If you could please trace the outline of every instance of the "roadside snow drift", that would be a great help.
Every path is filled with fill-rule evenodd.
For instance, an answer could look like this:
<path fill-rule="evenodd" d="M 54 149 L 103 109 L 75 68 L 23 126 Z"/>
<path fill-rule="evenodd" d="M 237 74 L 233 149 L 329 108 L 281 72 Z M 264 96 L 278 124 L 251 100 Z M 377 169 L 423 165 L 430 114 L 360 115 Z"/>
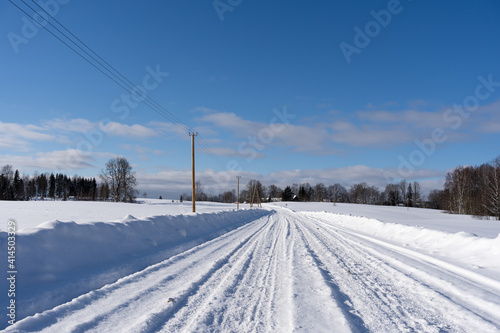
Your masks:
<path fill-rule="evenodd" d="M 496 284 L 500 289 L 500 259 L 500 235 L 493 239 L 478 236 L 472 233 L 462 231 L 454 233 L 394 223 L 389 223 L 370 218 L 350 215 L 338 214 L 327 212 L 299 212 L 300 215 L 318 219 L 339 227 L 354 231 L 358 233 L 386 241 L 406 247 L 410 247 L 431 255 L 447 259 L 463 265 L 472 270 L 479 271 L 483 274 L 491 277 L 497 280 Z"/>
<path fill-rule="evenodd" d="M 202 214 L 153 216 L 139 220 L 129 214 L 120 222 L 96 222 L 79 224 L 74 222 L 64 222 L 56 220 L 44 223 L 35 228 L 23 229 L 18 232 L 16 242 L 17 290 L 16 294 L 17 314 L 16 320 L 54 306 L 93 289 L 115 281 L 120 278 L 162 260 L 167 256 L 180 252 L 234 229 L 269 213 L 265 210 L 241 210 Z M 0 234 L 0 248 L 7 249 L 7 233 L 3 231 Z M 6 257 L 0 264 L 2 272 L 8 272 Z M 8 290 L 6 278 L 0 281 L 0 290 Z M 7 305 L 3 296 L 0 301 L 0 307 L 5 309 Z M 6 327 L 6 320 L 2 317 L 0 329 Z"/>

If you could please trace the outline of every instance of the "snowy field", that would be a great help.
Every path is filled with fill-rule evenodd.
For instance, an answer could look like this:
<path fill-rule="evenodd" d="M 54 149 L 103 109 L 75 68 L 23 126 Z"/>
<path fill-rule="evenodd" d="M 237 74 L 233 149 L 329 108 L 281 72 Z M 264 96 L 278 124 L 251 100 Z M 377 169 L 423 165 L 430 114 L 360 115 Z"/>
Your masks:
<path fill-rule="evenodd" d="M 500 222 L 446 214 L 432 210 L 325 203 L 277 203 L 251 210 L 244 204 L 239 212 L 231 204 L 197 203 L 197 214 L 191 213 L 191 204 L 145 198 L 142 204 L 129 204 L 78 202 L 0 202 L 0 248 L 7 249 L 7 220 L 16 219 L 19 228 L 16 238 L 16 325 L 8 325 L 9 285 L 4 278 L 0 283 L 0 306 L 5 313 L 1 315 L 0 327 L 14 332 L 288 332 L 499 332 L 500 325 Z M 7 273 L 7 259 L 5 255 L 0 268 Z"/>
<path fill-rule="evenodd" d="M 127 215 L 131 215 L 139 219 L 145 217 L 168 214 L 173 215 L 186 214 L 192 212 L 192 202 L 186 202 L 181 203 L 177 200 L 144 199 L 138 199 L 139 204 L 100 202 L 70 201 L 63 202 L 59 201 L 31 201 L 27 202 L 5 201 L 0 201 L 0 221 L 6 221 L 12 218 L 16 219 L 20 229 L 36 227 L 44 222 L 55 220 L 66 221 L 73 221 L 80 223 L 99 221 L 119 221 Z M 210 203 L 200 202 L 197 205 L 197 211 L 202 213 L 215 212 L 225 210 L 234 209 L 236 205 L 228 204 L 220 204 L 214 205 Z M 5 225 L 0 225 L 0 230 L 5 230 Z"/>

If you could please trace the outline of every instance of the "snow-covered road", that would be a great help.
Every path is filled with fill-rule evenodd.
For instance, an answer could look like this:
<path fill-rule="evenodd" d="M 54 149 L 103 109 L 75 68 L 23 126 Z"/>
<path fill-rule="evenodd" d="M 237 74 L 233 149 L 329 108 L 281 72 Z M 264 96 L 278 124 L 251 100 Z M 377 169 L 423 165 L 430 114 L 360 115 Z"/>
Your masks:
<path fill-rule="evenodd" d="M 327 218 L 313 213 L 291 211 L 284 208 L 277 208 L 266 215 L 225 234 L 75 299 L 52 309 L 20 321 L 6 331 L 82 332 L 365 332 L 497 332 L 500 325 L 500 282 L 449 261 L 352 230 L 336 222 L 333 215 Z"/>

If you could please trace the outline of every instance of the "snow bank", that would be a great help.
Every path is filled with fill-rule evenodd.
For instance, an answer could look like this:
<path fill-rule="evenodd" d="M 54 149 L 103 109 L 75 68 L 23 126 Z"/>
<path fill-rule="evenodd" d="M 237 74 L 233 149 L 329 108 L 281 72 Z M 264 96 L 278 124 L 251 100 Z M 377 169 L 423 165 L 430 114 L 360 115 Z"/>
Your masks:
<path fill-rule="evenodd" d="M 32 228 L 38 227 L 40 223 L 57 219 L 61 221 L 73 221 L 77 223 L 86 223 L 96 221 L 120 221 L 126 213 L 141 219 L 145 217 L 163 215 L 173 215 L 190 214 L 192 211 L 192 203 L 186 201 L 182 202 L 169 200 L 149 199 L 137 199 L 138 203 L 106 202 L 84 201 L 53 201 L 49 200 L 41 201 L 0 201 L 0 222 L 0 231 L 5 231 L 6 227 L 4 223 L 10 219 L 15 219 L 18 224 L 18 229 Z M 229 204 L 206 202 L 198 202 L 196 206 L 197 212 L 202 213 L 211 213 L 226 210 L 232 210 L 236 208 L 236 204 Z"/>
<path fill-rule="evenodd" d="M 308 211 L 319 212 L 323 211 L 340 214 L 366 217 L 378 220 L 384 222 L 422 227 L 429 229 L 444 231 L 450 233 L 456 233 L 462 231 L 473 233 L 481 237 L 492 238 L 496 238 L 500 232 L 500 221 L 492 220 L 478 220 L 469 215 L 446 214 L 439 210 L 416 208 L 410 208 L 409 210 L 405 207 L 364 205 L 362 204 L 338 203 L 334 206 L 330 203 L 289 202 L 267 204 L 272 207 L 277 206 L 285 207 L 294 211 Z"/>
<path fill-rule="evenodd" d="M 351 215 L 337 214 L 326 212 L 301 212 L 301 213 L 341 227 L 381 239 L 388 240 L 394 243 L 414 248 L 427 253 L 444 257 L 466 264 L 469 268 L 491 270 L 490 274 L 498 280 L 500 277 L 500 262 L 498 259 L 500 256 L 500 234 L 494 239 L 481 237 L 469 232 L 459 232 L 453 233 L 414 226 L 409 226 L 401 224 L 382 222 L 378 220 L 370 218 Z"/>
<path fill-rule="evenodd" d="M 164 259 L 170 255 L 178 253 L 243 225 L 270 213 L 270 210 L 240 210 L 204 214 L 172 215 L 155 216 L 141 219 L 128 215 L 119 222 L 98 222 L 86 223 L 64 222 L 57 220 L 46 222 L 37 227 L 18 231 L 16 242 L 17 291 L 16 296 L 19 319 L 25 316 L 71 299 L 85 292 L 115 281 L 120 278 Z M 7 233 L 0 230 L 0 248 L 7 249 Z M 8 271 L 6 258 L 0 262 L 0 271 Z M 8 290 L 6 279 L 0 281 L 0 290 Z M 1 297 L 0 307 L 4 308 L 6 297 Z"/>

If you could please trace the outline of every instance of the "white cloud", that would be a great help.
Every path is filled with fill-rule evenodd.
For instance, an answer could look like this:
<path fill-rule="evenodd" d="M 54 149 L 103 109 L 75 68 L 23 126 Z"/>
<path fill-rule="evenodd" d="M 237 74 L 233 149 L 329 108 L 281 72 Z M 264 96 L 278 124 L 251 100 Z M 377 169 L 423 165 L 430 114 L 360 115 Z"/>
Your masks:
<path fill-rule="evenodd" d="M 57 139 L 54 135 L 43 133 L 47 131 L 42 127 L 38 126 L 29 124 L 25 125 L 23 124 L 9 123 L 5 123 L 0 121 L 0 137 L 10 137 L 23 139 L 37 141 L 54 141 Z"/>
<path fill-rule="evenodd" d="M 18 152 L 26 152 L 30 150 L 30 142 L 16 138 L 13 136 L 0 134 L 0 149 L 7 150 L 12 150 Z"/>
<path fill-rule="evenodd" d="M 421 137 L 430 134 L 434 128 L 443 128 L 448 136 L 448 141 L 463 141 L 471 138 L 469 132 L 482 133 L 496 133 L 500 132 L 500 100 L 484 105 L 482 105 L 472 110 L 462 107 L 460 102 L 453 106 L 443 108 L 434 112 L 410 110 L 406 110 L 398 112 L 381 110 L 377 111 L 361 111 L 357 112 L 359 119 L 370 126 L 374 124 L 382 125 L 389 129 L 399 126 L 414 137 Z M 420 106 L 426 106 L 425 101 L 415 101 Z"/>
<path fill-rule="evenodd" d="M 344 122 L 336 122 L 331 125 L 334 132 L 332 140 L 335 142 L 345 144 L 349 146 L 368 147 L 380 146 L 382 147 L 403 144 L 412 141 L 414 138 L 411 132 L 399 127 L 387 127 L 371 125 L 363 125 L 359 126 L 352 123 Z"/>
<path fill-rule="evenodd" d="M 179 125 L 174 124 L 170 122 L 163 122 L 153 121 L 148 123 L 148 127 L 149 126 L 155 130 L 156 132 L 165 134 L 169 133 L 174 135 L 185 140 L 189 139 L 188 133 L 187 133 L 185 128 Z"/>
<path fill-rule="evenodd" d="M 122 147 L 127 150 L 132 151 L 138 154 L 139 154 L 142 159 L 149 159 L 148 155 L 150 154 L 157 155 L 162 155 L 166 154 L 166 153 L 158 149 L 153 149 L 148 147 L 135 144 L 134 145 L 128 144 L 123 144 Z"/>
<path fill-rule="evenodd" d="M 236 176 L 241 176 L 240 189 L 244 189 L 249 180 L 257 179 L 267 186 L 274 184 L 283 188 L 294 183 L 300 184 L 307 182 L 313 186 L 320 182 L 328 186 L 339 183 L 348 189 L 354 184 L 365 182 L 371 186 L 378 187 L 381 192 L 389 182 L 400 182 L 398 171 L 392 168 L 375 168 L 363 165 L 356 165 L 347 167 L 322 169 L 310 169 L 306 170 L 292 169 L 263 174 L 240 170 L 216 171 L 208 169 L 197 172 L 196 179 L 200 180 L 207 193 L 217 194 L 236 188 Z M 165 193 L 191 193 L 191 169 L 179 170 L 169 169 L 153 174 L 138 174 L 138 181 L 141 191 L 165 191 Z M 414 173 L 414 178 L 408 181 L 418 180 L 422 186 L 422 190 L 426 193 L 434 188 L 442 189 L 442 181 L 444 173 L 436 170 L 422 169 Z"/>
<path fill-rule="evenodd" d="M 122 136 L 140 138 L 147 138 L 156 137 L 160 135 L 158 132 L 153 129 L 138 124 L 130 125 L 123 124 L 115 122 L 111 122 L 104 124 L 100 127 L 102 131 L 111 136 Z"/>
<path fill-rule="evenodd" d="M 320 169 L 296 170 L 287 170 L 269 174 L 270 178 L 278 180 L 282 179 L 288 182 L 292 181 L 298 183 L 307 181 L 312 185 L 321 182 L 325 184 L 340 183 L 345 186 L 350 186 L 356 183 L 365 182 L 371 185 L 381 188 L 387 184 L 400 179 L 401 177 L 396 169 L 392 168 L 375 168 L 364 165 L 356 165 L 352 166 L 338 168 Z M 414 173 L 411 180 L 443 176 L 440 171 L 426 169 L 422 169 Z"/>
<path fill-rule="evenodd" d="M 332 155 L 343 153 L 347 147 L 384 147 L 406 144 L 412 142 L 417 138 L 423 138 L 429 135 L 429 128 L 435 128 L 436 122 L 440 120 L 438 124 L 443 125 L 442 115 L 427 112 L 407 111 L 397 114 L 386 111 L 376 111 L 372 112 L 357 112 L 362 123 L 340 120 L 329 123 L 319 121 L 310 125 L 285 123 L 287 124 L 255 122 L 245 119 L 233 113 L 210 113 L 197 120 L 209 123 L 213 126 L 230 133 L 241 141 L 231 142 L 233 151 L 237 147 L 244 147 L 245 142 L 256 142 L 255 146 L 259 146 L 258 150 L 262 152 L 272 146 L 290 148 L 292 152 L 308 153 L 316 155 Z M 230 148 L 220 147 L 221 155 L 230 156 Z M 457 133 L 449 133 L 449 140 L 455 140 L 461 138 Z"/>
<path fill-rule="evenodd" d="M 154 174 L 150 173 L 138 173 L 137 175 L 138 187 L 143 191 L 165 191 L 165 193 L 176 193 L 180 194 L 184 192 L 189 192 L 191 188 L 191 170 L 179 170 L 167 169 Z"/>
<path fill-rule="evenodd" d="M 477 111 L 471 116 L 471 122 L 473 122 L 476 128 L 476 132 L 481 133 L 500 133 L 500 100 L 490 104 L 479 107 Z"/>
<path fill-rule="evenodd" d="M 211 147 L 211 152 L 218 156 L 231 157 L 241 157 L 241 153 L 237 151 L 238 150 L 232 148 L 216 147 Z"/>
<path fill-rule="evenodd" d="M 483 123 L 482 130 L 483 132 L 490 133 L 500 133 L 500 121 L 496 122 L 491 122 L 484 124 Z"/>
<path fill-rule="evenodd" d="M 212 113 L 204 116 L 199 119 L 201 121 L 210 123 L 217 127 L 224 128 L 233 132 L 239 134 L 239 136 L 245 136 L 255 134 L 265 124 L 249 121 L 244 119 L 240 117 L 233 113 L 218 112 L 220 113 Z"/>
<path fill-rule="evenodd" d="M 18 152 L 25 152 L 30 150 L 33 142 L 66 142 L 67 140 L 52 133 L 48 133 L 47 129 L 42 127 L 30 124 L 5 123 L 0 121 L 0 148 L 7 150 L 12 150 Z"/>
<path fill-rule="evenodd" d="M 0 155 L 0 165 L 11 164 L 17 169 L 22 170 L 30 169 L 31 170 L 47 170 L 51 171 L 56 170 L 70 170 L 77 169 L 94 168 L 93 162 L 95 161 L 91 155 L 76 149 L 70 149 L 66 150 L 37 153 L 31 156 Z"/>
<path fill-rule="evenodd" d="M 84 139 L 101 141 L 104 135 L 144 139 L 160 136 L 166 125 L 150 124 L 145 126 L 138 124 L 129 125 L 116 122 L 101 123 L 95 122 L 80 118 L 76 119 L 61 119 L 57 118 L 55 119 L 42 122 L 41 125 L 29 124 L 8 123 L 0 122 L 0 148 L 25 152 L 31 150 L 31 146 L 36 143 L 43 142 L 50 142 L 68 145 L 74 145 Z"/>
<path fill-rule="evenodd" d="M 88 120 L 80 118 L 76 119 L 68 119 L 70 120 L 56 118 L 56 119 L 51 120 L 44 122 L 43 126 L 48 129 L 52 130 L 56 130 L 64 132 L 88 132 L 98 127 L 96 123 L 93 123 Z"/>
<path fill-rule="evenodd" d="M 233 151 L 238 147 L 245 149 L 247 147 L 255 147 L 257 151 L 262 151 L 271 146 L 289 147 L 295 152 L 306 152 L 318 154 L 329 154 L 337 152 L 331 145 L 331 134 L 328 130 L 326 125 L 321 123 L 310 127 L 277 122 L 272 116 L 269 123 L 255 122 L 244 119 L 232 113 L 215 113 L 204 116 L 198 120 L 208 122 L 217 127 L 230 132 L 236 137 L 241 138 L 237 142 L 231 141 Z M 221 152 L 225 153 L 229 152 L 229 148 L 220 149 Z"/>
<path fill-rule="evenodd" d="M 216 110 L 205 107 L 202 107 L 200 106 L 193 109 L 192 112 L 198 112 L 206 114 L 215 113 L 219 112 Z"/>
<path fill-rule="evenodd" d="M 405 126 L 409 129 L 422 128 L 449 127 L 452 125 L 446 122 L 443 116 L 443 112 L 429 112 L 410 110 L 405 110 L 400 112 L 388 111 L 360 111 L 357 113 L 361 121 L 365 121 L 382 124 L 389 125 L 389 123 L 394 124 L 400 124 Z"/>

